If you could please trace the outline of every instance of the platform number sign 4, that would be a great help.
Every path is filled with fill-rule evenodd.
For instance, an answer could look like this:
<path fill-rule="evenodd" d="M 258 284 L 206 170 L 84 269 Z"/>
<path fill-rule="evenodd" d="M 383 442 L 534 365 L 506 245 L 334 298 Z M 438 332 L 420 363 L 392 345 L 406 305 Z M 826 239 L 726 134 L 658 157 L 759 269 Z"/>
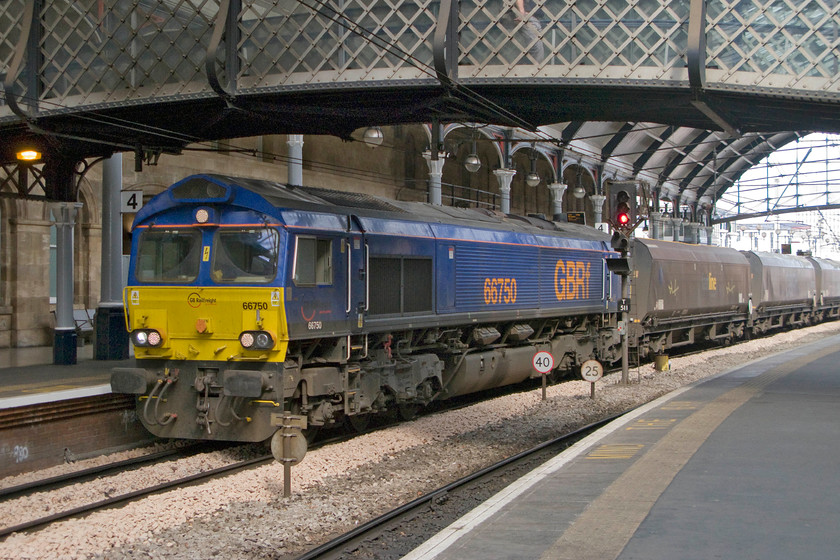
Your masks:
<path fill-rule="evenodd" d="M 121 195 L 121 207 L 120 209 L 121 213 L 137 213 L 143 206 L 143 195 L 142 191 L 124 191 L 120 193 Z"/>
<path fill-rule="evenodd" d="M 539 373 L 546 374 L 550 372 L 554 367 L 554 359 L 551 353 L 544 351 L 540 351 L 533 357 L 533 366 Z"/>

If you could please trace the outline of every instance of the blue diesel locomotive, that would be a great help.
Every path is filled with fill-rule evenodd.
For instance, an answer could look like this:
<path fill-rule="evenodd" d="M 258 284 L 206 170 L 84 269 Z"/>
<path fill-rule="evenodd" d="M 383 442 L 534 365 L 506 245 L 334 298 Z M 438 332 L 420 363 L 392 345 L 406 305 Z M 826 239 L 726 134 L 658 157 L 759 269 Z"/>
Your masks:
<path fill-rule="evenodd" d="M 347 420 L 359 429 L 372 414 L 392 410 L 408 417 L 430 401 L 520 382 L 536 374 L 531 361 L 536 351 L 547 350 L 555 356 L 558 371 L 572 371 L 588 358 L 610 363 L 620 356 L 616 321 L 620 282 L 608 269 L 606 260 L 618 256 L 610 247 L 609 237 L 588 227 L 484 211 L 385 200 L 371 196 L 216 175 L 195 175 L 180 181 L 150 201 L 136 216 L 125 302 L 127 325 L 135 349 L 136 367 L 113 370 L 113 392 L 136 394 L 140 419 L 151 432 L 162 437 L 257 442 L 272 437 L 284 414 L 305 415 L 310 429 Z"/>

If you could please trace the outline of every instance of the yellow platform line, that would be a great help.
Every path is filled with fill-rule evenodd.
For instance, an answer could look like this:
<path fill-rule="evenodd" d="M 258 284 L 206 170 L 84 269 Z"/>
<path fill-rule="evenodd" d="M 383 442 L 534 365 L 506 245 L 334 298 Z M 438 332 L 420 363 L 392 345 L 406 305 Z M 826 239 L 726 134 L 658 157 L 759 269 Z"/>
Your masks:
<path fill-rule="evenodd" d="M 773 382 L 810 363 L 836 352 L 836 346 L 828 348 L 778 366 L 723 394 L 678 424 L 646 453 L 642 456 L 595 500 L 590 505 L 552 546 L 541 556 L 541 560 L 607 560 L 617 558 L 648 514 L 655 503 L 674 478 L 717 427 L 737 409 Z M 593 527 L 601 527 L 598 538 L 592 538 Z"/>

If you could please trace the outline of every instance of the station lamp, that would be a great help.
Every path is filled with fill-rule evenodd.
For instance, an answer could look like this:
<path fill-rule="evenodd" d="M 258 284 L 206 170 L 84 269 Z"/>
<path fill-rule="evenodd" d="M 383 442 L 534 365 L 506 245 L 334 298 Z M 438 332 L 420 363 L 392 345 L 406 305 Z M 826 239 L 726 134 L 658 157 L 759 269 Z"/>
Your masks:
<path fill-rule="evenodd" d="M 24 149 L 16 152 L 16 160 L 24 162 L 32 162 L 41 160 L 42 154 L 34 149 Z"/>
<path fill-rule="evenodd" d="M 526 184 L 530 187 L 535 187 L 539 185 L 541 180 L 540 176 L 537 172 L 536 155 L 536 151 L 532 145 L 531 149 L 530 162 L 531 168 L 525 179 Z"/>
<path fill-rule="evenodd" d="M 363 140 L 369 147 L 373 148 L 381 145 L 384 141 L 384 136 L 383 132 L 381 128 L 377 126 L 373 126 L 366 129 L 363 136 Z"/>
<path fill-rule="evenodd" d="M 472 142 L 472 149 L 471 153 L 467 156 L 464 162 L 464 166 L 468 172 L 473 173 L 477 172 L 481 167 L 481 161 L 477 153 L 477 143 L 475 137 L 473 137 Z"/>

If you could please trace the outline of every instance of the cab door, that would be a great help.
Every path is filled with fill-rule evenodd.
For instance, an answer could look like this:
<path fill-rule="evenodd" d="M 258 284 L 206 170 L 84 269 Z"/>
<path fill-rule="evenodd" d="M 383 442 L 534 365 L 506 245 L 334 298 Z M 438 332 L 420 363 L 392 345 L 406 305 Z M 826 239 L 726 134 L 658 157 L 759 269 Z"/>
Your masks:
<path fill-rule="evenodd" d="M 366 317 L 369 304 L 368 279 L 368 252 L 363 232 L 348 232 L 345 242 L 346 251 L 345 259 L 347 274 L 347 290 L 345 311 L 351 333 L 357 334 L 364 331 Z"/>

